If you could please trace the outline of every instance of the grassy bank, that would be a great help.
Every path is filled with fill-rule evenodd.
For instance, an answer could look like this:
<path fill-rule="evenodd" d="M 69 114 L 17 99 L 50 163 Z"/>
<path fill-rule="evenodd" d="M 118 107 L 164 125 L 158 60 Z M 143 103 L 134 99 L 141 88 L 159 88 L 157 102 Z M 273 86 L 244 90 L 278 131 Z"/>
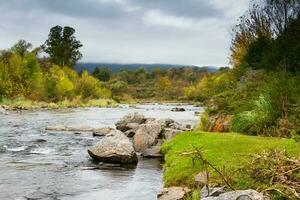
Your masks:
<path fill-rule="evenodd" d="M 186 153 L 194 151 L 194 147 L 202 148 L 204 156 L 208 161 L 219 169 L 223 170 L 225 169 L 227 175 L 231 178 L 232 184 L 236 189 L 259 188 L 263 189 L 265 187 L 260 183 L 256 182 L 243 170 L 249 161 L 252 155 L 270 149 L 286 150 L 288 155 L 297 157 L 300 156 L 300 143 L 298 143 L 292 139 L 273 138 L 263 137 L 248 136 L 235 133 L 228 133 L 224 134 L 218 133 L 194 132 L 187 132 L 179 135 L 169 142 L 163 145 L 162 150 L 165 155 L 164 174 L 164 178 L 165 186 L 188 186 L 192 187 L 194 182 L 194 176 L 202 170 L 203 170 L 203 166 L 201 166 L 199 161 L 195 161 L 193 165 L 193 155 Z M 214 171 L 210 171 L 211 177 L 209 182 L 224 185 L 224 184 L 220 178 Z"/>
<path fill-rule="evenodd" d="M 79 100 L 71 100 L 73 101 L 67 100 L 56 102 L 50 102 L 52 103 L 47 102 L 33 101 L 27 99 L 21 98 L 17 98 L 15 99 L 4 99 L 0 102 L 0 106 L 3 107 L 8 110 L 23 110 L 44 109 L 57 109 L 64 108 L 85 107 L 113 107 L 117 105 L 117 104 L 114 100 L 108 99 L 97 99 L 85 101 Z"/>

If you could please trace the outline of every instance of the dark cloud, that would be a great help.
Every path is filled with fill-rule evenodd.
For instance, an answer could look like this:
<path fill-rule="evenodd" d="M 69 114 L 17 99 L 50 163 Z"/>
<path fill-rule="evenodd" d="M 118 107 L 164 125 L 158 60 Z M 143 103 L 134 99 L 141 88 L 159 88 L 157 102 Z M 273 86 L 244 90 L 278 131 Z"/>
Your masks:
<path fill-rule="evenodd" d="M 0 4 L 3 4 L 6 8 L 13 9 L 18 9 L 24 12 L 31 12 L 37 10 L 42 11 L 46 14 L 48 13 L 52 13 L 60 14 L 77 18 L 84 18 L 107 19 L 116 19 L 126 15 L 126 9 L 119 3 L 113 0 L 109 1 L 93 0 L 10 0 Z"/>

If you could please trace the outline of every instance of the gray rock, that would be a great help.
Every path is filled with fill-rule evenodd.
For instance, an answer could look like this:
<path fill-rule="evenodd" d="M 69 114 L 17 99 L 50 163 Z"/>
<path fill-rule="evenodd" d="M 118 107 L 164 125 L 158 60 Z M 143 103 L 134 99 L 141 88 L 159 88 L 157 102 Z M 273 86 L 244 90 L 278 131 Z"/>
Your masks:
<path fill-rule="evenodd" d="M 195 116 L 200 116 L 201 114 L 201 112 L 197 111 L 195 112 L 194 113 Z"/>
<path fill-rule="evenodd" d="M 125 116 L 121 119 L 115 124 L 117 129 L 122 131 L 123 132 L 124 132 L 131 129 L 132 128 L 128 127 L 128 124 L 134 123 L 141 124 L 145 122 L 146 120 L 144 116 L 144 115 L 137 113 L 133 113 L 129 114 Z"/>
<path fill-rule="evenodd" d="M 187 131 L 188 129 L 184 126 L 181 124 L 177 122 L 172 122 L 174 123 L 169 124 L 168 128 L 179 130 L 183 131 Z"/>
<path fill-rule="evenodd" d="M 164 188 L 159 194 L 158 192 L 157 199 L 160 200 L 182 200 L 186 198 L 187 196 L 191 191 L 191 190 L 187 188 L 177 187 L 171 187 L 169 188 Z"/>
<path fill-rule="evenodd" d="M 128 123 L 127 126 L 129 129 L 137 129 L 138 128 L 140 124 L 138 123 Z"/>
<path fill-rule="evenodd" d="M 261 193 L 256 192 L 258 191 L 253 190 L 249 189 L 251 190 L 240 190 L 224 193 L 216 197 L 211 197 L 201 198 L 201 200 L 249 200 L 269 200 L 269 198 L 265 196 Z"/>
<path fill-rule="evenodd" d="M 201 199 L 205 198 L 206 197 L 210 197 L 208 196 L 214 197 L 218 196 L 224 193 L 225 191 L 224 192 L 224 187 L 217 187 L 209 188 L 211 187 L 207 188 L 205 185 L 201 190 Z"/>
<path fill-rule="evenodd" d="M 176 112 L 184 112 L 186 110 L 184 108 L 176 107 L 174 108 L 172 108 L 171 111 Z"/>
<path fill-rule="evenodd" d="M 141 155 L 146 158 L 162 158 L 163 156 L 160 152 L 160 150 L 161 146 L 157 145 L 156 146 L 152 146 L 151 148 L 145 150 Z"/>
<path fill-rule="evenodd" d="M 153 123 L 155 122 L 148 124 L 144 124 L 140 125 L 136 132 L 136 133 L 133 140 L 134 142 L 134 147 L 137 152 L 142 152 L 149 148 L 157 143 L 159 137 L 162 130 L 161 125 L 158 123 Z"/>
<path fill-rule="evenodd" d="M 128 137 L 133 137 L 135 135 L 136 131 L 135 129 L 130 129 L 132 130 L 129 130 L 123 133 Z"/>
<path fill-rule="evenodd" d="M 171 119 L 161 119 L 156 121 L 160 124 L 161 124 L 162 128 L 169 128 L 170 124 L 174 123 L 175 121 Z"/>
<path fill-rule="evenodd" d="M 104 128 L 99 128 L 94 130 L 93 132 L 93 136 L 105 136 L 111 132 L 112 131 L 114 131 L 114 129 L 110 127 L 102 127 Z"/>
<path fill-rule="evenodd" d="M 163 136 L 167 141 L 171 140 L 174 136 L 182 132 L 183 131 L 169 128 L 165 128 L 163 132 Z"/>
<path fill-rule="evenodd" d="M 118 164 L 130 164 L 137 163 L 138 161 L 137 156 L 134 150 L 132 143 L 122 132 L 115 130 L 116 131 L 112 131 L 92 147 L 88 150 L 89 155 L 97 162 L 109 163 Z"/>

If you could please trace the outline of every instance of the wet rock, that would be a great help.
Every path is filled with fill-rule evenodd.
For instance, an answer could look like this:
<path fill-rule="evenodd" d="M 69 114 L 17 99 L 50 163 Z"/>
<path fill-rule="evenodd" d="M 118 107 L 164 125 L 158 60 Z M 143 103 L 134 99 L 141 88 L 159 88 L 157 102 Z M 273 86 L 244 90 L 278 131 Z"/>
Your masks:
<path fill-rule="evenodd" d="M 179 107 L 174 107 L 176 108 L 172 108 L 171 111 L 174 112 L 182 112 L 187 111 L 183 108 Z"/>
<path fill-rule="evenodd" d="M 130 164 L 137 163 L 138 161 L 137 156 L 134 150 L 132 143 L 122 132 L 115 130 L 113 131 L 112 131 L 92 147 L 88 150 L 89 155 L 97 162 L 109 163 L 118 164 Z"/>
<path fill-rule="evenodd" d="M 157 199 L 160 200 L 182 200 L 186 198 L 187 196 L 191 191 L 191 190 L 187 188 L 177 187 L 171 187 L 169 188 L 164 188 L 159 194 L 158 192 Z"/>
<path fill-rule="evenodd" d="M 149 148 L 157 143 L 159 137 L 162 130 L 161 125 L 158 123 L 154 123 L 154 122 L 150 124 L 143 124 L 139 126 L 134 137 L 134 147 L 137 152 L 142 152 Z"/>
<path fill-rule="evenodd" d="M 34 143 L 43 143 L 47 142 L 47 140 L 41 139 L 37 139 L 32 142 Z"/>
<path fill-rule="evenodd" d="M 224 187 L 208 187 L 204 186 L 201 190 L 201 199 L 205 198 L 206 197 L 215 197 L 220 195 L 224 193 L 225 191 L 224 192 Z"/>
<path fill-rule="evenodd" d="M 150 148 L 145 150 L 141 155 L 146 158 L 162 158 L 163 156 L 160 152 L 160 150 L 161 146 L 159 145 L 155 145 L 157 146 L 153 146 Z"/>
<path fill-rule="evenodd" d="M 111 132 L 112 131 L 114 131 L 114 129 L 110 127 L 102 127 L 104 128 L 95 129 L 93 132 L 93 136 L 105 136 Z"/>
<path fill-rule="evenodd" d="M 261 193 L 256 192 L 258 191 L 253 190 L 249 189 L 251 190 L 239 190 L 225 193 L 218 195 L 220 196 L 215 197 L 211 197 L 201 198 L 203 200 L 269 200 L 269 198 L 265 196 Z"/>
<path fill-rule="evenodd" d="M 127 132 L 125 131 L 132 129 L 127 125 L 130 124 L 135 123 L 140 124 L 144 123 L 146 120 L 144 116 L 144 115 L 137 113 L 133 113 L 129 114 L 125 116 L 121 119 L 115 124 L 118 131 L 119 130 L 123 132 Z"/>
<path fill-rule="evenodd" d="M 163 137 L 168 141 L 172 139 L 173 137 L 182 132 L 183 131 L 169 128 L 165 128 L 163 132 Z"/>

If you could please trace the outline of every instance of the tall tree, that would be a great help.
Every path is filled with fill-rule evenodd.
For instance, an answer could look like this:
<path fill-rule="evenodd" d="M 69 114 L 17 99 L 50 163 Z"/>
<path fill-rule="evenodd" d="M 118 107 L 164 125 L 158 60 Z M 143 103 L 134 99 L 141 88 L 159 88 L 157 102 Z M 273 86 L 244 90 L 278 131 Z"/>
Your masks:
<path fill-rule="evenodd" d="M 27 52 L 30 52 L 28 51 L 32 48 L 32 44 L 26 41 L 21 39 L 22 40 L 20 40 L 15 44 L 14 45 L 11 49 L 11 51 L 12 51 L 19 54 L 20 56 L 24 57 Z"/>
<path fill-rule="evenodd" d="M 57 26 L 51 28 L 50 31 L 48 38 L 43 46 L 44 51 L 49 54 L 51 62 L 60 66 L 66 66 L 73 67 L 73 66 L 76 62 L 82 58 L 82 54 L 79 50 L 82 46 L 82 45 L 79 40 L 78 41 L 74 35 L 75 33 L 75 29 L 66 25 L 63 29 L 62 27 L 57 25 Z"/>

